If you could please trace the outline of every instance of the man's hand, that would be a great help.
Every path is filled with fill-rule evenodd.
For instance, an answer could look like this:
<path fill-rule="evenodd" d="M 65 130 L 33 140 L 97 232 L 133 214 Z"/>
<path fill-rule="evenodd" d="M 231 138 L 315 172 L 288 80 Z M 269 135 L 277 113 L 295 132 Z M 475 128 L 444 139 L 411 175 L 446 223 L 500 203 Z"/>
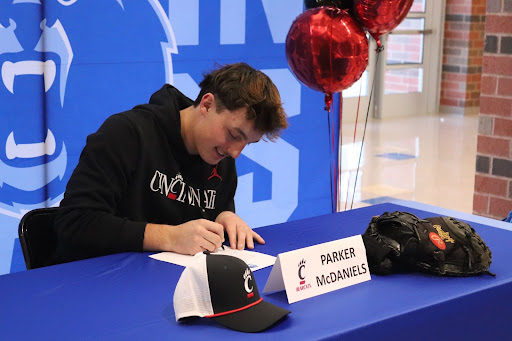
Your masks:
<path fill-rule="evenodd" d="M 180 225 L 173 226 L 169 225 L 147 224 L 144 237 L 143 246 L 144 250 L 149 251 L 171 251 L 176 253 L 193 255 L 206 250 L 213 251 L 221 246 L 224 241 L 224 230 L 221 224 L 204 219 L 199 219 L 187 222 Z"/>
<path fill-rule="evenodd" d="M 247 248 L 252 249 L 254 248 L 254 240 L 261 244 L 265 244 L 264 239 L 258 234 L 251 229 L 240 217 L 234 213 L 229 211 L 224 211 L 217 216 L 215 222 L 221 224 L 227 232 L 231 248 L 234 249 L 243 250 L 247 244 Z"/>

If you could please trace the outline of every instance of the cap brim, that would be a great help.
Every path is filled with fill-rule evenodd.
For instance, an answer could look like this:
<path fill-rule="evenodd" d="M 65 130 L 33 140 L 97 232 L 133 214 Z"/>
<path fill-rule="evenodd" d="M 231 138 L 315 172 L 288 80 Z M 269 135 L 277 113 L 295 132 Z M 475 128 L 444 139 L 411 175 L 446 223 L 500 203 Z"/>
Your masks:
<path fill-rule="evenodd" d="M 262 331 L 270 327 L 286 316 L 290 311 L 273 304 L 262 300 L 261 302 L 247 309 L 242 310 L 235 313 L 210 318 L 213 320 L 231 329 L 244 332 L 249 332 L 253 333 Z"/>

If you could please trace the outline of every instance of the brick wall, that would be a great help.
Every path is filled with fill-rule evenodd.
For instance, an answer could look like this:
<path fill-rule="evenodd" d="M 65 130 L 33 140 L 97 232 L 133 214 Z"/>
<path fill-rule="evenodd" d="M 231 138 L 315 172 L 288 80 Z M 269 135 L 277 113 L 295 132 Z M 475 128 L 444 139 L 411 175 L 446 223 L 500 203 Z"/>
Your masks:
<path fill-rule="evenodd" d="M 512 209 L 512 0 L 487 0 L 487 12 L 485 30 L 485 41 L 481 85 L 479 126 L 477 146 L 477 155 L 473 212 L 476 214 L 498 219 L 503 219 Z"/>
<path fill-rule="evenodd" d="M 481 75 L 482 69 L 482 52 L 484 44 L 484 32 L 486 13 L 486 0 L 447 0 L 446 2 L 442 73 L 440 103 L 442 111 L 463 112 L 473 109 L 476 111 L 479 105 Z"/>

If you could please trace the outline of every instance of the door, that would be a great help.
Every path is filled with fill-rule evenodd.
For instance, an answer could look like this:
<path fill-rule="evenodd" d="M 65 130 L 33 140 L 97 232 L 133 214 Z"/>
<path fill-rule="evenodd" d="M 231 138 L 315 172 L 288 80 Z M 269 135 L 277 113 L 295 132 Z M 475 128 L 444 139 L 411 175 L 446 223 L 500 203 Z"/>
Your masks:
<path fill-rule="evenodd" d="M 415 0 L 407 17 L 393 32 L 380 37 L 384 50 L 377 55 L 375 41 L 370 37 L 369 65 L 361 79 L 350 88 L 342 92 L 343 104 L 339 162 L 338 201 L 338 211 L 351 207 L 351 203 L 361 201 L 362 166 L 367 162 L 361 141 L 364 131 L 366 114 L 369 110 L 369 120 L 382 119 L 401 116 L 417 116 L 438 111 L 441 66 L 445 0 Z M 372 94 L 372 85 L 375 81 L 375 86 Z M 358 188 L 353 188 L 356 181 Z M 369 107 L 370 96 L 372 103 Z"/>
<path fill-rule="evenodd" d="M 444 1 L 434 0 L 415 0 L 410 12 L 404 21 L 393 31 L 383 37 L 386 52 L 379 69 L 379 76 L 382 80 L 376 90 L 376 98 L 374 110 L 374 117 L 415 116 L 438 111 L 440 75 L 442 52 L 442 42 L 444 18 Z"/>
<path fill-rule="evenodd" d="M 370 54 L 368 67 L 361 79 L 350 88 L 343 91 L 343 123 L 350 123 L 355 122 L 358 107 L 359 107 L 359 121 L 366 115 L 371 92 L 371 88 L 375 76 L 375 86 L 372 96 L 372 104 L 369 114 L 375 118 L 385 118 L 399 116 L 414 116 L 438 111 L 440 76 L 445 0 L 415 0 L 408 15 L 400 25 L 388 34 L 380 37 L 384 49 L 377 58 L 375 41 L 370 37 Z"/>

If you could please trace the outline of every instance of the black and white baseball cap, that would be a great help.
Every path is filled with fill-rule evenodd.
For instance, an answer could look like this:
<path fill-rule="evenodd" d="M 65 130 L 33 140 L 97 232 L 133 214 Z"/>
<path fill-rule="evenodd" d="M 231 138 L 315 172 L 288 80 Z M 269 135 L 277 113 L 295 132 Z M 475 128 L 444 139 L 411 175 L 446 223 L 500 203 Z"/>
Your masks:
<path fill-rule="evenodd" d="M 175 290 L 173 301 L 176 321 L 181 321 L 190 317 L 204 317 L 209 318 L 227 327 L 238 331 L 249 332 L 260 332 L 270 327 L 286 316 L 290 311 L 265 301 L 260 297 L 252 271 L 244 261 L 238 258 L 230 256 L 205 253 L 199 253 L 194 256 L 194 260 L 182 273 Z"/>

